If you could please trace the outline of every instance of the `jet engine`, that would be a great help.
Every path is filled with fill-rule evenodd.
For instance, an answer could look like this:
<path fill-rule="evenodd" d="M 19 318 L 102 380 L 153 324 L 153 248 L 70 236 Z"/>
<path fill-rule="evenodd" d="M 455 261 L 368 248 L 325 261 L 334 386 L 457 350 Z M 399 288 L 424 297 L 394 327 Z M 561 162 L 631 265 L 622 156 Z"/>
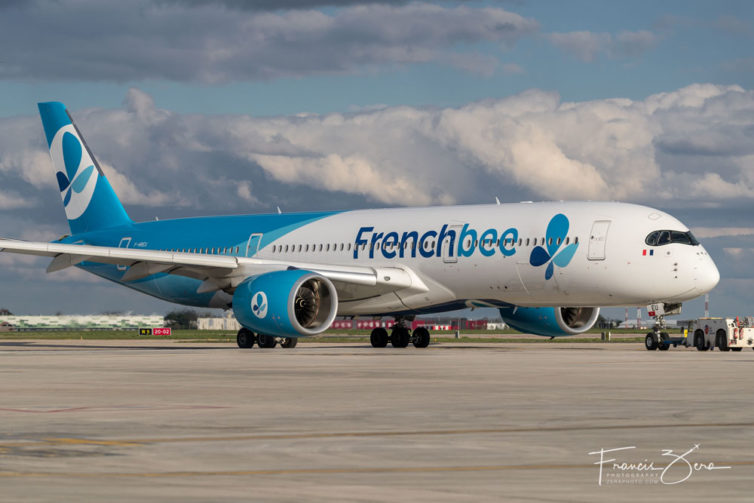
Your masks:
<path fill-rule="evenodd" d="M 281 337 L 293 337 L 315 335 L 321 333 L 329 327 L 337 313 L 338 300 L 336 291 L 330 280 L 314 272 L 302 270 L 288 270 L 271 272 L 247 278 L 236 288 L 233 298 L 233 311 L 240 324 L 256 333 Z"/>
<path fill-rule="evenodd" d="M 595 325 L 600 311 L 599 307 L 522 307 L 512 306 L 500 309 L 502 319 L 510 326 L 518 331 L 551 337 L 577 335 L 585 332 Z"/>

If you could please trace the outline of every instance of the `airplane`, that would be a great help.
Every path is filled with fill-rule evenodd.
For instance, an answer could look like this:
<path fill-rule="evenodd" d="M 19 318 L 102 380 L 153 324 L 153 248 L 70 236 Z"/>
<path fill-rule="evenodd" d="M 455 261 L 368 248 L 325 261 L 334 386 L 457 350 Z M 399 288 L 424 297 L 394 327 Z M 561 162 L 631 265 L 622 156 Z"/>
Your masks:
<path fill-rule="evenodd" d="M 408 323 L 415 315 L 478 307 L 497 308 L 506 324 L 520 331 L 551 337 L 582 334 L 595 324 L 602 306 L 676 305 L 709 292 L 720 280 L 714 261 L 685 225 L 665 212 L 645 206 L 614 202 L 553 202 L 426 207 L 187 218 L 136 223 L 130 219 L 65 106 L 57 101 L 37 104 L 71 234 L 49 243 L 0 239 L 0 251 L 52 257 L 47 272 L 55 272 L 72 266 L 154 297 L 189 306 L 231 309 L 242 327 L 237 334 L 238 347 L 295 347 L 299 337 L 315 336 L 326 330 L 337 316 L 396 317 L 390 334 L 383 328 L 375 328 L 369 337 L 373 347 L 428 347 L 430 332 L 422 326 L 411 331 Z"/>

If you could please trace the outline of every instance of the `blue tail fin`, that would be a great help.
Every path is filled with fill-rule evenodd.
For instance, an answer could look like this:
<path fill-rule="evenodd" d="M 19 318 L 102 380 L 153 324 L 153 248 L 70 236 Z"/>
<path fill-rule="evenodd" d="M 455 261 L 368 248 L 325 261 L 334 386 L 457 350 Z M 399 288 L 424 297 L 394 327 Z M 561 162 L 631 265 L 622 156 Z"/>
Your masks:
<path fill-rule="evenodd" d="M 72 233 L 75 234 L 124 225 L 128 225 L 132 223 L 96 160 L 83 139 L 63 104 L 58 102 L 38 103 L 39 110 L 65 210 Z"/>

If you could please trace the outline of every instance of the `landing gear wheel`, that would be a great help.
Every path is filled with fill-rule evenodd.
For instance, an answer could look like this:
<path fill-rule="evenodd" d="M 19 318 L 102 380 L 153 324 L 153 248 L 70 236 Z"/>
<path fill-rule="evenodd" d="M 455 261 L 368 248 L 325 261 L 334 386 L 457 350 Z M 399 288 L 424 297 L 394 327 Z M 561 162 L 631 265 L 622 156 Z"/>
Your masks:
<path fill-rule="evenodd" d="M 736 348 L 730 348 L 731 351 L 739 352 L 742 351 L 743 348 L 739 347 L 734 347 Z"/>
<path fill-rule="evenodd" d="M 413 344 L 416 348 L 425 348 L 429 345 L 430 341 L 430 333 L 426 328 L 422 327 L 417 327 L 413 332 L 412 340 Z"/>
<path fill-rule="evenodd" d="M 667 332 L 661 332 L 660 337 L 660 341 L 658 344 L 658 349 L 662 351 L 666 351 L 670 348 L 669 335 Z"/>
<path fill-rule="evenodd" d="M 389 338 L 387 331 L 383 328 L 376 328 L 371 331 L 370 337 L 370 342 L 372 347 L 379 348 L 383 348 L 387 346 Z"/>
<path fill-rule="evenodd" d="M 651 332 L 646 335 L 645 340 L 645 345 L 646 349 L 652 351 L 657 349 L 658 347 L 658 341 L 656 335 L 653 333 L 655 332 Z"/>
<path fill-rule="evenodd" d="M 298 338 L 294 337 L 287 337 L 289 338 L 284 338 L 281 342 L 281 347 L 286 348 L 295 348 L 297 344 L 298 340 Z"/>
<path fill-rule="evenodd" d="M 241 328 L 237 334 L 237 345 L 241 348 L 252 348 L 256 342 L 256 338 L 253 332 L 245 328 Z"/>
<path fill-rule="evenodd" d="M 277 344 L 276 337 L 262 334 L 258 334 L 257 341 L 258 339 L 258 344 L 260 348 L 274 348 Z"/>
<path fill-rule="evenodd" d="M 410 341 L 410 334 L 409 329 L 403 326 L 397 325 L 393 327 L 390 339 L 393 347 L 398 348 L 403 348 L 407 347 Z"/>

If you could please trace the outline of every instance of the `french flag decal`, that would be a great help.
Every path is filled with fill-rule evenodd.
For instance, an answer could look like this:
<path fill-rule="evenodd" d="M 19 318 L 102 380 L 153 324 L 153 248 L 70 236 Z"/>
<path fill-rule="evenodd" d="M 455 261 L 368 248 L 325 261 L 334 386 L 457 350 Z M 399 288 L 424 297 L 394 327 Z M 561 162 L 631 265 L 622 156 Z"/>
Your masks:
<path fill-rule="evenodd" d="M 644 249 L 642 255 L 645 256 L 650 255 L 648 256 L 653 256 L 653 254 L 654 250 L 650 250 Z"/>

